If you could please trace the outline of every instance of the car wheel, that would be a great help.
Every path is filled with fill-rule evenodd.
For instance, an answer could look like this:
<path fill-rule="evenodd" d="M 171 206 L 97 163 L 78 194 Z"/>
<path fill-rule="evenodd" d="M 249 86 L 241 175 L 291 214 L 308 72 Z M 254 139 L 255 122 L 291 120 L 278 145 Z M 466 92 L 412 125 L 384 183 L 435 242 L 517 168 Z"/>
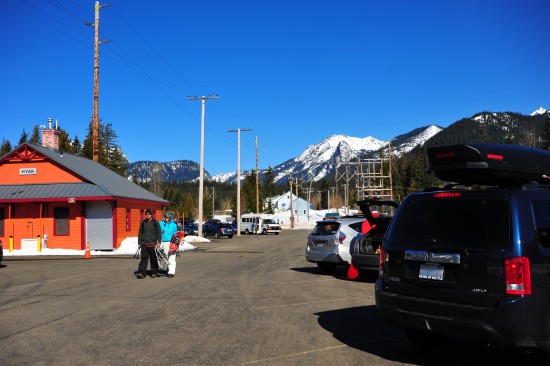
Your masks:
<path fill-rule="evenodd" d="M 207 236 L 207 235 L 206 231 L 203 231 L 203 237 L 206 238 Z"/>
<path fill-rule="evenodd" d="M 245 229 L 245 234 L 250 235 L 250 233 L 249 229 Z"/>
<path fill-rule="evenodd" d="M 279 235 L 279 232 L 276 232 L 275 235 Z"/>
<path fill-rule="evenodd" d="M 215 238 L 218 239 L 220 238 L 220 236 L 219 232 L 216 232 L 215 234 Z"/>
<path fill-rule="evenodd" d="M 320 271 L 327 274 L 333 273 L 336 267 L 336 264 L 334 263 L 322 262 L 317 262 L 317 265 Z"/>
<path fill-rule="evenodd" d="M 444 345 L 447 341 L 448 337 L 441 335 L 432 333 L 427 331 L 410 328 L 406 328 L 405 331 L 407 338 L 417 346 L 423 348 L 438 348 Z"/>
<path fill-rule="evenodd" d="M 230 240 L 233 236 L 234 235 L 228 235 L 228 237 Z"/>
<path fill-rule="evenodd" d="M 263 229 L 262 231 L 262 235 L 266 235 L 267 232 L 266 229 Z"/>

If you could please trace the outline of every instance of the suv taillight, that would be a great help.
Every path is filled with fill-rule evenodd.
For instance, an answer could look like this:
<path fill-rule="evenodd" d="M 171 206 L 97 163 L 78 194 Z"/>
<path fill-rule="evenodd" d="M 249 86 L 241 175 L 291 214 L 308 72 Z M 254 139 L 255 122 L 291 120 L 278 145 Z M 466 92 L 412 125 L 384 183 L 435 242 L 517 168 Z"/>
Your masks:
<path fill-rule="evenodd" d="M 528 257 L 516 257 L 514 258 L 505 259 L 504 267 L 505 271 L 505 278 L 506 292 L 507 294 L 522 295 L 531 295 L 530 263 Z"/>
<path fill-rule="evenodd" d="M 385 256 L 385 252 L 381 246 L 380 247 L 379 268 L 379 278 L 383 278 L 384 274 Z"/>

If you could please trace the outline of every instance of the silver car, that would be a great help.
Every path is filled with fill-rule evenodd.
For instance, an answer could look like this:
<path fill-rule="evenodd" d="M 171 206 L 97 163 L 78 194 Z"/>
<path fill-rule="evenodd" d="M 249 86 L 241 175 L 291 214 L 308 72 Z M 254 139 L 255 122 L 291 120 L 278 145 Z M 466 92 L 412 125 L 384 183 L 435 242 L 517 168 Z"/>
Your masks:
<path fill-rule="evenodd" d="M 361 226 L 365 218 L 363 217 L 354 217 L 317 221 L 315 226 L 309 233 L 307 237 L 307 245 L 305 251 L 305 257 L 308 262 L 316 263 L 321 272 L 326 273 L 332 273 L 338 264 L 347 266 L 351 263 L 350 244 L 353 240 L 358 240 L 361 236 Z"/>

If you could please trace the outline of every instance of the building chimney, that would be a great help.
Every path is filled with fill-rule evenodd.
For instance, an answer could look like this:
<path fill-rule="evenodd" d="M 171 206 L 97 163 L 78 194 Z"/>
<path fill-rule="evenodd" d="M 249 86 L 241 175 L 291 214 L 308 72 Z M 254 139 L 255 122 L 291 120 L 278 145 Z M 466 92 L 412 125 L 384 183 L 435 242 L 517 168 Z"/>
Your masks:
<path fill-rule="evenodd" d="M 59 147 L 59 138 L 60 132 L 57 128 L 57 120 L 55 128 L 52 127 L 53 118 L 48 118 L 48 124 L 47 128 L 41 130 L 42 136 L 42 146 L 52 148 L 58 151 Z"/>

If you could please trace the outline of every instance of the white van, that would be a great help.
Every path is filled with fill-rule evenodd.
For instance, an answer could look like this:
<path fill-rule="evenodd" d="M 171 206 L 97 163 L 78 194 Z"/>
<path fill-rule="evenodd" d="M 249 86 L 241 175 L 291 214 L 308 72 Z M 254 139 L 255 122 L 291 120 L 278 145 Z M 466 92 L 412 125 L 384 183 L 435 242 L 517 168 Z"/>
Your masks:
<path fill-rule="evenodd" d="M 277 235 L 281 232 L 280 224 L 276 222 L 273 215 L 267 214 L 259 214 L 250 213 L 241 215 L 240 224 L 240 229 L 241 233 L 250 234 L 264 234 L 273 233 Z"/>

